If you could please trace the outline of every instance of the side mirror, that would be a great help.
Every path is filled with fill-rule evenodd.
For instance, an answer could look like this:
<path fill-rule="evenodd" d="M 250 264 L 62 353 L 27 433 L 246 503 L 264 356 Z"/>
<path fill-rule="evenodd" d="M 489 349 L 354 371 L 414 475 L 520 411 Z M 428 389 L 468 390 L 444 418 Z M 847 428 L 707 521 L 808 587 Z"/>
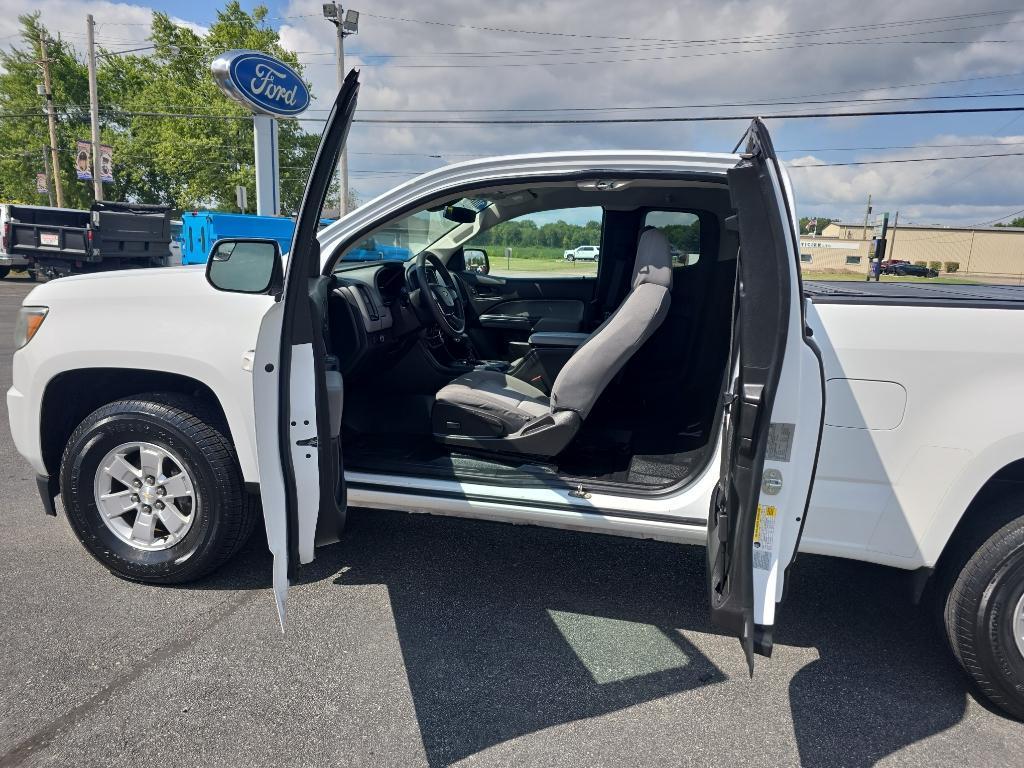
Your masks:
<path fill-rule="evenodd" d="M 478 248 L 472 248 L 470 249 L 464 249 L 463 254 L 465 269 L 468 272 L 474 272 L 485 275 L 489 274 L 489 258 L 486 250 Z"/>
<path fill-rule="evenodd" d="M 278 241 L 269 239 L 236 238 L 219 240 L 214 243 L 208 259 L 206 273 L 207 281 L 217 290 L 228 292 L 256 294 L 277 294 L 283 289 L 283 261 Z"/>

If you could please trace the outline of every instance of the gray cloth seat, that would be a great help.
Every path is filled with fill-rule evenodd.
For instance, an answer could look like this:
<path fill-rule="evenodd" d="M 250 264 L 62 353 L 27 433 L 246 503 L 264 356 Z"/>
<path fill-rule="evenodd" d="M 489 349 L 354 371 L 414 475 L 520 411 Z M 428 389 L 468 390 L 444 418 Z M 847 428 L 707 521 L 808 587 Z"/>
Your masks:
<path fill-rule="evenodd" d="M 658 328 L 667 315 L 671 300 L 672 273 L 670 245 L 663 232 L 649 227 L 641 235 L 638 245 L 631 288 L 621 304 L 572 355 L 556 377 L 550 398 L 524 381 L 493 371 L 474 371 L 459 377 L 437 392 L 432 412 L 432 421 L 435 438 L 447 444 L 498 452 L 509 452 L 548 457 L 555 456 L 568 445 L 604 390 L 631 357 Z"/>

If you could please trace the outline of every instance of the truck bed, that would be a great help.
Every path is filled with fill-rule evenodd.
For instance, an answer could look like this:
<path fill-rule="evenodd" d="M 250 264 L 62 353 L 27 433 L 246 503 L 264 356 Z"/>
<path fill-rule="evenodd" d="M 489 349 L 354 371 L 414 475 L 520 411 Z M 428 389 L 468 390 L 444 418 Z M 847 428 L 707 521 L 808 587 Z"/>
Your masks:
<path fill-rule="evenodd" d="M 1024 309 L 1024 286 L 998 285 L 965 285 L 917 282 L 833 281 L 818 281 L 810 280 L 803 283 L 805 295 L 817 304 L 849 304 L 976 308 L 991 308 Z"/>

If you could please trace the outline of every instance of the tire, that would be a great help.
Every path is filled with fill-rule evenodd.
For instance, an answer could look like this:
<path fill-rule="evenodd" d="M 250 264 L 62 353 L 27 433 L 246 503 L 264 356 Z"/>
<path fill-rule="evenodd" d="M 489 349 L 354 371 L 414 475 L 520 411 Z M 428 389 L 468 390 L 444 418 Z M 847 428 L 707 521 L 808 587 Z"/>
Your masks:
<path fill-rule="evenodd" d="M 33 282 L 38 282 L 38 274 L 37 270 L 31 269 L 26 270 L 29 279 Z"/>
<path fill-rule="evenodd" d="M 11 273 L 11 267 L 0 267 L 0 280 L 5 278 Z"/>
<path fill-rule="evenodd" d="M 219 414 L 197 399 L 173 393 L 152 393 L 103 405 L 84 419 L 72 433 L 63 455 L 60 471 L 62 501 L 73 532 L 92 555 L 118 577 L 155 584 L 174 584 L 196 580 L 214 571 L 242 548 L 254 528 L 257 506 L 246 493 L 231 440 Z M 123 447 L 142 443 L 153 456 L 163 453 L 161 473 L 172 473 L 177 467 L 185 476 L 175 487 L 188 486 L 189 495 L 166 495 L 174 476 L 166 479 L 167 490 L 159 486 L 161 474 L 151 487 L 149 474 L 131 481 L 145 484 L 126 500 L 124 494 L 133 490 L 126 482 L 110 482 L 113 473 L 102 468 L 115 465 L 115 455 L 134 468 L 146 469 L 139 451 L 120 452 Z M 136 508 L 120 517 L 103 516 L 99 506 L 116 503 L 100 499 L 105 482 L 120 504 L 137 501 Z M 135 539 L 136 524 L 143 510 L 150 510 L 149 543 L 145 543 L 147 525 L 141 525 L 142 539 Z M 164 507 L 161 497 L 169 500 L 167 506 L 179 515 L 163 524 Z M 175 534 L 171 523 L 179 527 Z"/>
<path fill-rule="evenodd" d="M 949 585 L 944 602 L 943 619 L 950 646 L 959 663 L 974 682 L 979 692 L 995 706 L 1017 719 L 1024 719 L 1024 636 L 1017 641 L 1014 636 L 1017 612 L 1024 609 L 1024 501 L 1019 495 L 991 500 L 989 519 L 1003 524 L 993 533 L 979 542 L 983 535 L 960 543 L 960 551 L 953 556 L 945 581 Z M 1016 631 L 1024 633 L 1024 628 L 1018 623 Z"/>

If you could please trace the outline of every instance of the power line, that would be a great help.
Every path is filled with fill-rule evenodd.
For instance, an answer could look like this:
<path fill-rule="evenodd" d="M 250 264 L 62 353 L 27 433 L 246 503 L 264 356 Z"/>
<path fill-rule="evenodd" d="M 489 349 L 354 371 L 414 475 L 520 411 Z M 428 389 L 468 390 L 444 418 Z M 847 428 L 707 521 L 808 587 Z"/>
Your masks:
<path fill-rule="evenodd" d="M 1024 90 L 1006 90 L 981 93 L 969 93 L 926 96 L 886 97 L 855 99 L 794 100 L 798 97 L 781 97 L 788 100 L 771 101 L 765 100 L 664 105 L 608 107 L 541 108 L 455 109 L 360 109 L 360 113 L 411 114 L 453 114 L 486 114 L 560 112 L 662 111 L 686 109 L 699 109 L 750 106 L 797 106 L 821 104 L 876 103 L 914 101 L 1004 98 L 1024 96 Z M 171 112 L 187 108 L 180 105 L 154 105 L 153 109 Z M 85 109 L 89 105 L 66 103 L 61 108 Z M 109 109 L 105 112 L 112 115 L 126 114 L 116 109 Z M 327 109 L 307 111 L 330 112 Z"/>
<path fill-rule="evenodd" d="M 436 58 L 449 56 L 458 57 L 496 58 L 509 56 L 516 57 L 550 54 L 557 55 L 571 55 L 661 50 L 692 46 L 727 45 L 740 45 L 779 42 L 784 42 L 792 35 L 783 34 L 733 38 L 723 38 L 695 41 L 646 42 L 623 45 L 607 45 L 598 47 L 554 48 L 470 51 L 431 51 L 419 54 L 370 54 L 366 53 L 360 54 L 362 58 L 407 59 Z M 966 31 L 1024 23 L 1023 19 L 1016 21 L 1007 21 L 979 25 L 907 32 L 873 39 L 894 39 L 951 32 Z M 333 55 L 330 51 L 298 52 L 308 55 Z M 849 41 L 824 41 L 830 44 L 843 44 Z"/>
<path fill-rule="evenodd" d="M 386 21 L 470 29 L 480 31 L 587 39 L 614 40 L 671 43 L 719 43 L 730 39 L 686 39 L 658 38 L 602 35 L 541 30 L 527 30 L 465 24 L 429 19 L 420 19 L 363 12 L 364 16 Z M 921 24 L 933 22 L 959 20 L 1017 13 L 1018 9 L 1006 9 L 938 17 L 900 20 L 864 25 L 793 31 L 743 38 L 733 38 L 733 40 L 753 40 L 806 35 L 838 34 L 842 32 Z M 283 19 L 300 17 L 278 17 Z M 302 17 L 318 15 L 310 14 Z"/>
<path fill-rule="evenodd" d="M 855 166 L 925 162 L 952 160 L 995 158 L 1003 157 L 1024 156 L 1024 152 L 1014 152 L 1010 153 L 996 153 L 954 156 L 894 159 L 829 163 L 821 163 L 802 165 L 787 164 L 786 168 L 797 169 L 849 166 Z"/>
<path fill-rule="evenodd" d="M 1021 209 L 1005 216 L 980 224 L 974 225 L 972 226 L 988 226 L 993 225 L 999 222 L 1024 214 L 1024 209 Z"/>
<path fill-rule="evenodd" d="M 875 110 L 836 112 L 778 113 L 688 116 L 601 118 L 531 118 L 495 119 L 457 118 L 451 119 L 429 118 L 356 118 L 354 122 L 367 124 L 430 125 L 564 125 L 674 123 L 698 122 L 749 121 L 755 118 L 785 120 L 950 114 L 968 114 L 1014 112 L 1024 112 L 1024 106 L 1006 106 L 1002 107 L 975 107 Z M 114 116 L 193 119 L 232 120 L 252 120 L 250 115 L 230 114 L 119 110 L 106 113 Z M 0 119 L 44 117 L 41 113 L 30 112 L 26 113 L 0 113 Z M 289 118 L 298 122 L 325 123 L 327 118 Z"/>
<path fill-rule="evenodd" d="M 1024 39 L 966 40 L 891 41 L 873 40 L 808 42 L 782 46 L 696 53 L 675 55 L 559 61 L 500 62 L 484 63 L 402 64 L 360 62 L 359 67 L 398 69 L 465 69 L 545 67 L 614 64 L 675 60 L 781 51 L 826 45 L 852 45 L 873 46 L 889 44 L 923 45 L 1008 44 L 1018 45 L 1024 43 Z M 300 62 L 307 66 L 327 65 L 323 62 Z"/>
<path fill-rule="evenodd" d="M 902 145 L 848 147 L 829 147 L 782 149 L 776 149 L 776 154 L 806 152 L 835 152 L 858 151 L 882 151 L 902 149 L 907 150 L 930 148 L 988 147 L 999 146 L 1009 146 L 1024 144 L 1024 141 L 1006 141 L 1004 142 L 962 143 L 932 144 Z"/>
<path fill-rule="evenodd" d="M 486 119 L 359 118 L 356 122 L 371 124 L 453 125 L 539 125 L 626 124 L 698 122 L 709 122 L 751 120 L 755 118 L 784 120 L 913 115 L 962 114 L 997 112 L 1024 112 L 1024 106 L 1006 107 L 946 108 L 801 113 L 797 114 L 778 113 L 737 115 L 605 118 L 566 118 L 562 119 L 540 118 L 506 119 L 502 120 Z"/>

